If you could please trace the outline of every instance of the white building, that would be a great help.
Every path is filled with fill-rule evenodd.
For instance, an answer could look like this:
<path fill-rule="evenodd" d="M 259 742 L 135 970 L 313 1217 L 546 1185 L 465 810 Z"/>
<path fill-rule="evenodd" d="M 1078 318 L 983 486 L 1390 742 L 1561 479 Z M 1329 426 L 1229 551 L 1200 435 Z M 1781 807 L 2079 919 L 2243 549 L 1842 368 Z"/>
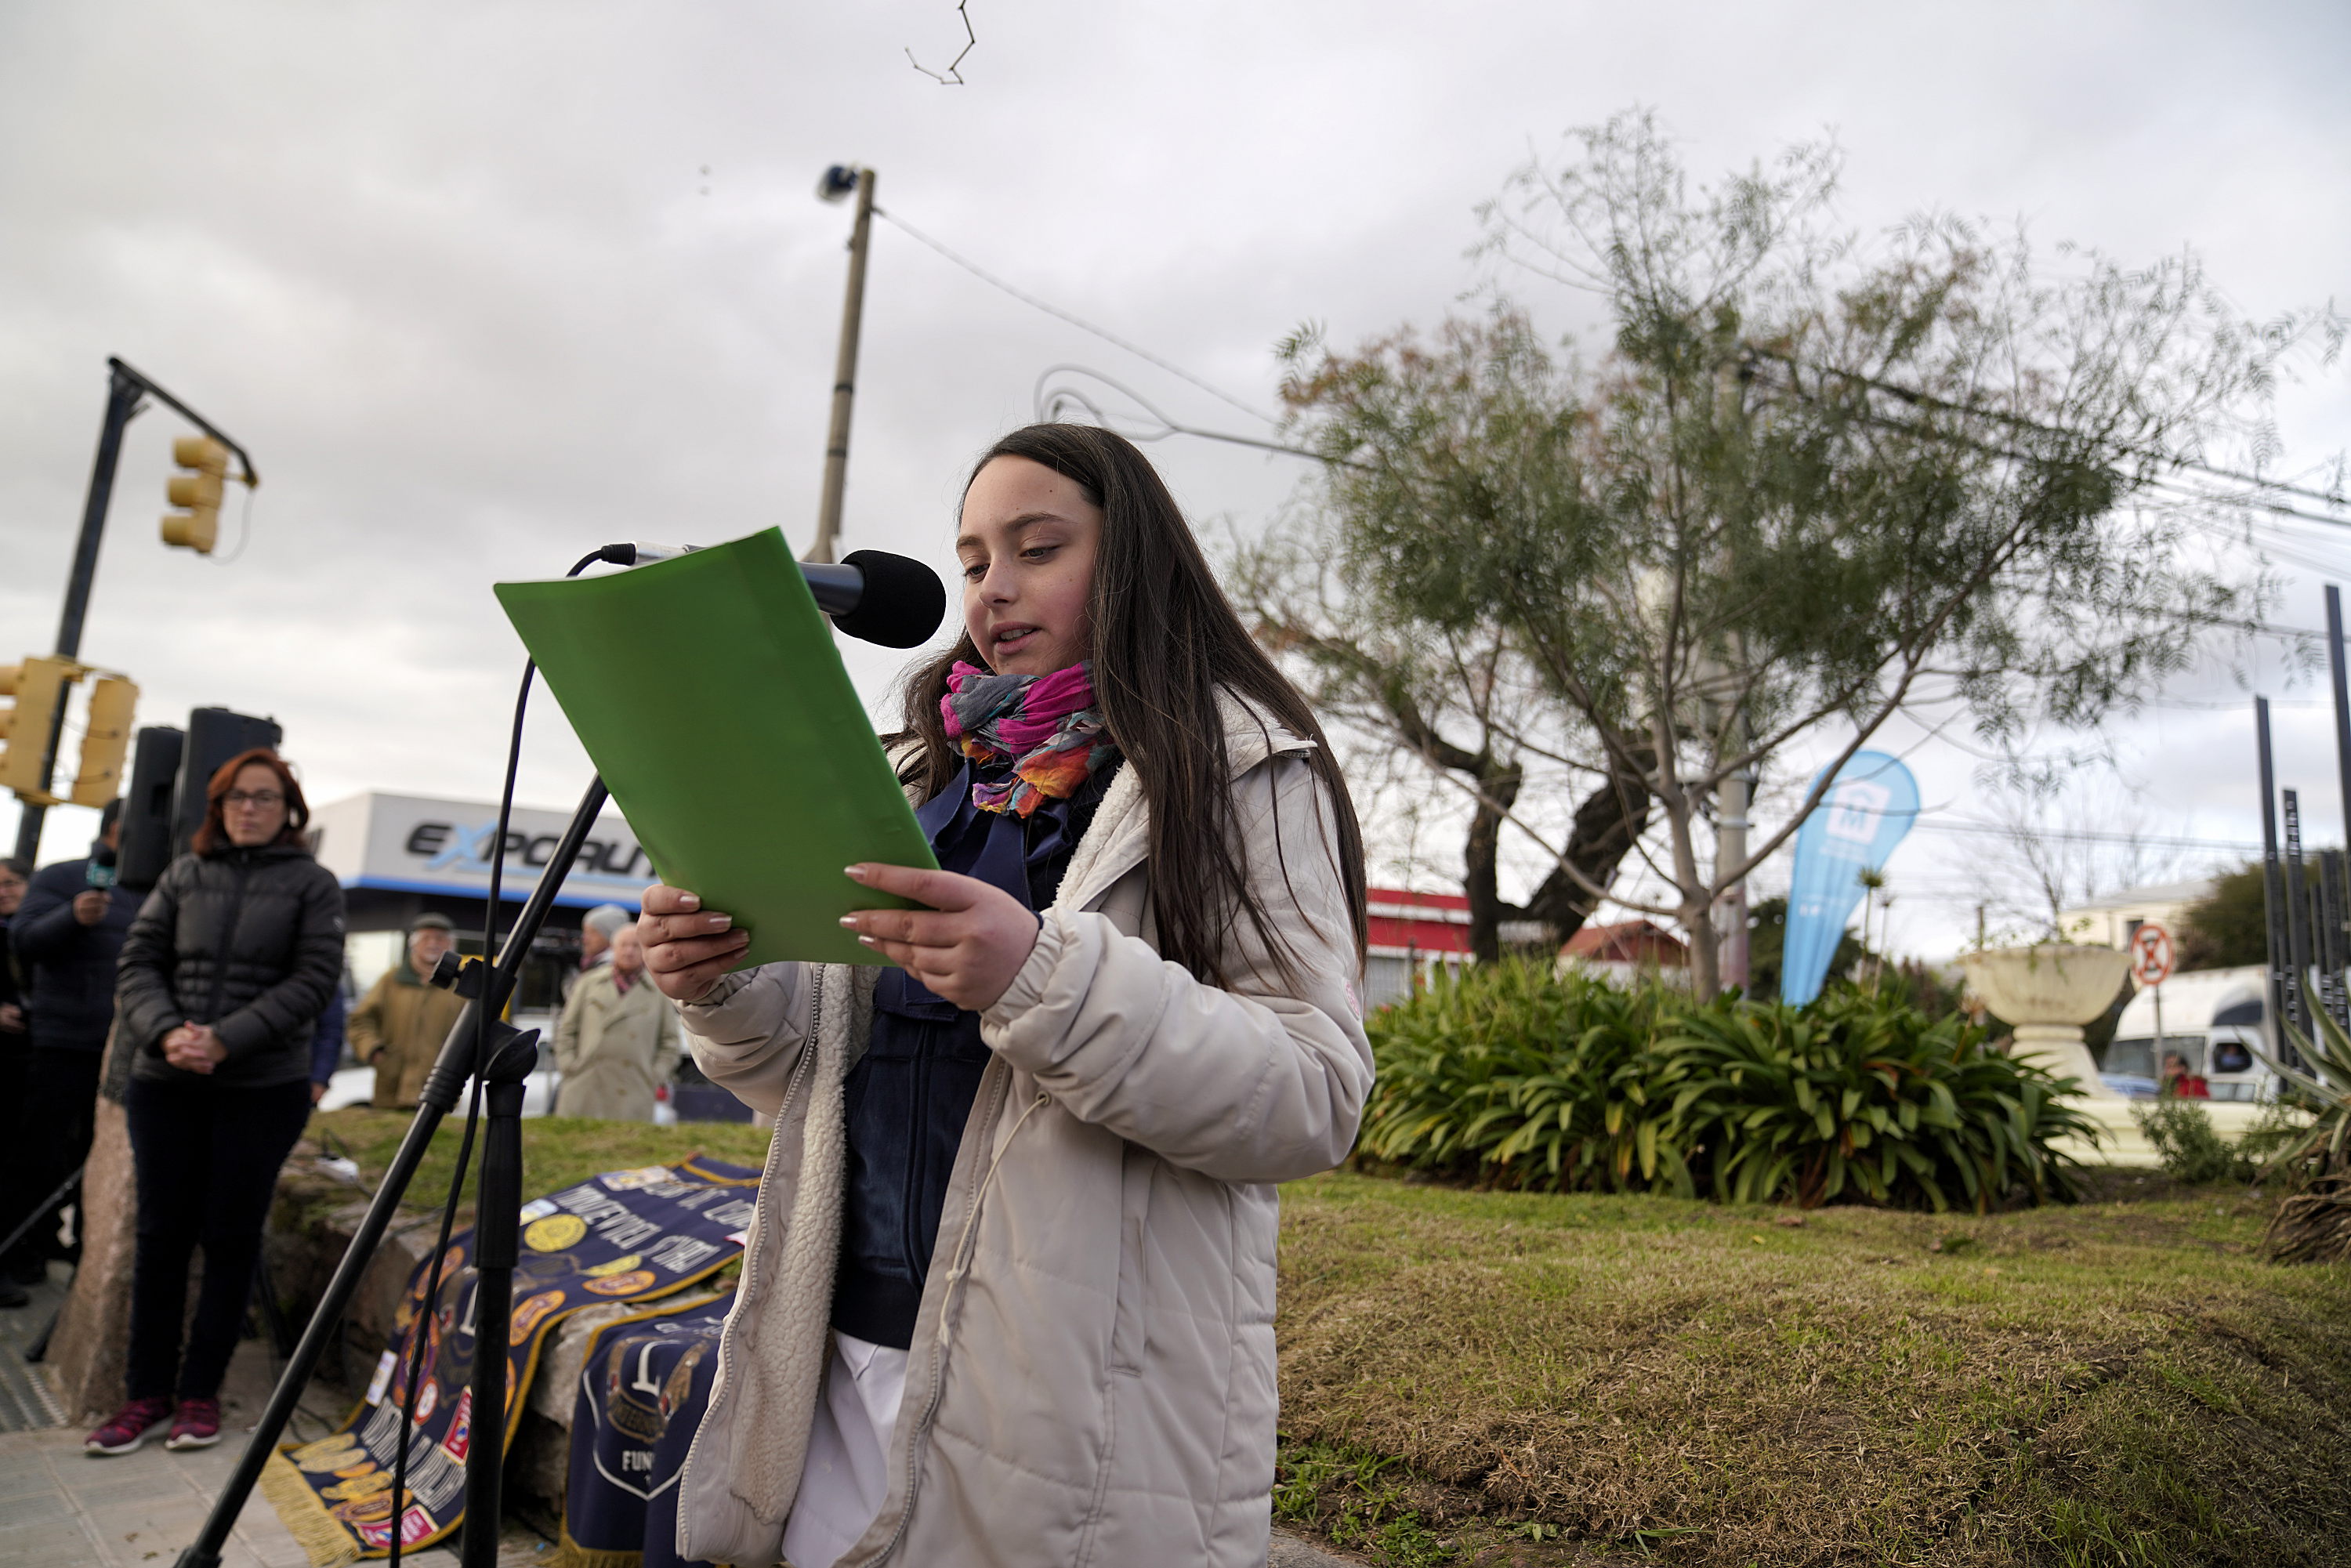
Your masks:
<path fill-rule="evenodd" d="M 422 913 L 439 913 L 453 919 L 466 952 L 479 952 L 489 888 L 489 852 L 496 824 L 496 803 L 369 792 L 313 808 L 310 828 L 314 854 L 345 889 L 351 978 L 361 991 L 399 958 L 409 925 Z M 561 978 L 577 961 L 579 916 L 588 908 L 610 902 L 635 911 L 640 893 L 655 879 L 649 857 L 617 810 L 606 810 L 559 893 L 523 980 L 517 1009 L 549 1009 Z M 502 855 L 500 929 L 510 930 L 570 820 L 566 811 L 515 807 Z"/>
<path fill-rule="evenodd" d="M 2177 939 L 2186 924 L 2189 907 L 2212 896 L 2214 883 L 2209 878 L 2130 888 L 2063 910 L 2060 915 L 2060 928 L 2065 941 L 2125 949 L 2140 925 L 2150 923 L 2161 925 Z"/>

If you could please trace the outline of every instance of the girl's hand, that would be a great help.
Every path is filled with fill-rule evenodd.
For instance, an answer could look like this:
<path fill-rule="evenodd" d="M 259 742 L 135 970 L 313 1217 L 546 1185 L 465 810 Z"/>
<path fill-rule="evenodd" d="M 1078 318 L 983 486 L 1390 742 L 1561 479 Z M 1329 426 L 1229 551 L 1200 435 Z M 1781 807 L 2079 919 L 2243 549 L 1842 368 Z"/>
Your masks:
<path fill-rule="evenodd" d="M 860 912 L 841 918 L 841 925 L 859 934 L 859 941 L 903 966 L 936 995 L 967 1010 L 983 1011 L 998 1000 L 1034 947 L 1039 928 L 1037 916 L 1012 895 L 974 878 L 944 872 L 869 863 L 847 867 L 845 874 L 861 884 L 930 905 L 926 910 L 883 909 Z"/>
<path fill-rule="evenodd" d="M 676 1002 L 690 1003 L 699 999 L 737 962 L 749 943 L 749 933 L 732 930 L 731 915 L 703 909 L 697 894 L 657 883 L 644 891 L 637 928 L 647 967 L 658 989 Z"/>
<path fill-rule="evenodd" d="M 182 1069 L 209 1075 L 225 1057 L 226 1051 L 211 1026 L 187 1022 L 167 1033 L 161 1045 L 166 1062 Z"/>

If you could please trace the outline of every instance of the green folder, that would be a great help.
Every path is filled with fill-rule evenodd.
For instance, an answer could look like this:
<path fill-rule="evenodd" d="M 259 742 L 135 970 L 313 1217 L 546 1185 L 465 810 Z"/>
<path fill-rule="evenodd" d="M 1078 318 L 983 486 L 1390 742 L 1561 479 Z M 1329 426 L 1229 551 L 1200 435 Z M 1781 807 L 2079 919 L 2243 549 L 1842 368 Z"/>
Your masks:
<path fill-rule="evenodd" d="M 664 883 L 691 890 L 752 936 L 739 967 L 782 960 L 882 963 L 837 922 L 851 910 L 909 905 L 849 881 L 842 868 L 864 861 L 932 868 L 936 862 L 842 665 L 833 637 L 778 529 L 614 574 L 560 580 L 498 583 L 494 591 Z"/>

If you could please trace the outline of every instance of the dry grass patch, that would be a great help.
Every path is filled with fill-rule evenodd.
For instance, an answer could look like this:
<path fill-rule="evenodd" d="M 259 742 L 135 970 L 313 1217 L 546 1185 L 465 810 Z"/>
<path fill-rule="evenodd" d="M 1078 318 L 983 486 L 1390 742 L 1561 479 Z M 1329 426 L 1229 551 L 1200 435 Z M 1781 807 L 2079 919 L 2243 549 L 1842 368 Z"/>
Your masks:
<path fill-rule="evenodd" d="M 1417 1485 L 1427 1543 L 1395 1562 L 1479 1558 L 1498 1531 L 1552 1527 L 1578 1550 L 1606 1543 L 1686 1563 L 2331 1563 L 2351 1560 L 2351 1267 L 2278 1269 L 2256 1255 L 2267 1207 L 2234 1188 L 1967 1218 L 1842 1207 L 1796 1215 L 1660 1198 L 1476 1193 L 1340 1174 L 1286 1188 L 1281 1328 L 1284 1430 L 1295 1451 L 1391 1460 L 1382 1483 L 1399 1497 Z M 1323 1522 L 1349 1492 L 1343 1479 L 1289 1510 L 1301 1522 Z"/>

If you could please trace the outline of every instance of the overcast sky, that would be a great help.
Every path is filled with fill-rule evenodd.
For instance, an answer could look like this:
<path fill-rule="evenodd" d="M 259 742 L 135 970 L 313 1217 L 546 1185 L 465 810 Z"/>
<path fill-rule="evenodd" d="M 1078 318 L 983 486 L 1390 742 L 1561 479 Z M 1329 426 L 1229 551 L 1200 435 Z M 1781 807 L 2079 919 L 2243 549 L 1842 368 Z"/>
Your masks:
<path fill-rule="evenodd" d="M 1988 214 L 2132 259 L 2193 246 L 2249 315 L 2337 298 L 2351 242 L 2351 13 L 2339 4 L 1514 4 L 1087 5 L 969 0 L 977 41 L 955 88 L 925 78 L 964 43 L 953 5 L 927 0 L 811 5 L 18 4 L 0 8 L 0 656 L 49 648 L 102 404 L 107 355 L 120 354 L 243 441 L 264 474 L 244 551 L 229 563 L 162 548 L 154 532 L 176 416 L 152 411 L 128 434 L 83 653 L 142 683 L 142 723 L 211 703 L 277 716 L 316 800 L 371 789 L 492 798 L 520 650 L 488 592 L 497 579 L 553 574 L 607 538 L 721 539 L 777 524 L 800 547 L 812 536 L 849 214 L 811 193 L 827 162 L 871 162 L 884 208 L 1010 282 L 1270 410 L 1275 339 L 1311 319 L 1343 346 L 1404 322 L 1433 323 L 1477 283 L 1475 204 L 1569 128 L 1650 104 L 1707 172 L 1834 130 L 1848 154 L 1839 216 L 1865 230 L 1928 206 Z M 1187 423 L 1263 434 L 1247 413 L 983 284 L 884 223 L 876 226 L 843 546 L 892 549 L 948 565 L 951 507 L 972 454 L 1029 414 L 1040 371 L 1075 361 L 1119 377 Z M 2221 841 L 2257 834 L 2245 704 L 2216 664 L 2153 710 L 2113 732 L 2145 827 Z M 1204 531 L 1261 528 L 1298 484 L 1297 461 L 1176 436 L 1152 449 Z M 1941 956 L 1970 925 L 1980 841 L 1921 829 L 1893 862 L 1896 944 Z M 2314 835 L 2340 841 L 2326 712 L 2281 709 L 2281 774 L 2309 788 Z M 2289 468 L 2344 446 L 2351 398 L 2339 366 L 2283 394 Z M 530 732 L 521 798 L 553 806 L 575 799 L 588 766 L 549 704 Z M 1928 806 L 1968 811 L 1971 758 L 1932 743 L 1913 752 Z M 2298 565 L 2278 622 L 2320 625 L 2318 575 Z M 1533 278 L 1507 281 L 1550 327 L 1573 325 L 1574 304 Z M 2311 526 L 2294 553 L 2351 575 L 2351 541 Z M 850 668 L 877 705 L 900 661 L 851 645 Z M 93 813 L 53 811 L 44 858 L 78 852 Z M 2271 644 L 2255 678 L 2288 702 L 2309 702 Z M 222 553 L 236 547 L 243 492 L 232 490 Z M 693 631 L 677 628 L 672 657 L 692 678 Z"/>

